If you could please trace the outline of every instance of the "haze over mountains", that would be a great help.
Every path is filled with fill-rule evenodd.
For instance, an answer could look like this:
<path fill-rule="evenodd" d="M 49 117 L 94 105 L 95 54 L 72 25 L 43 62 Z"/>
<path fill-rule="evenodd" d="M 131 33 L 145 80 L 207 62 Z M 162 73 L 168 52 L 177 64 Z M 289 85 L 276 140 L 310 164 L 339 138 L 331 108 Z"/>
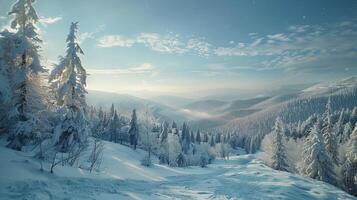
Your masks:
<path fill-rule="evenodd" d="M 146 99 L 125 94 L 120 94 L 98 91 L 89 91 L 88 98 L 88 103 L 92 105 L 104 107 L 113 104 L 124 113 L 130 113 L 132 109 L 136 108 L 137 110 L 142 111 L 149 107 L 152 113 L 161 120 L 173 121 L 172 120 L 181 122 L 187 120 L 192 127 L 211 128 L 221 126 L 225 124 L 229 124 L 257 113 L 257 114 L 280 107 L 282 104 L 299 99 L 323 97 L 350 89 L 357 86 L 357 77 L 351 77 L 337 81 L 323 82 L 315 84 L 306 84 L 286 86 L 275 90 L 271 90 L 252 98 L 239 98 L 240 93 L 230 94 L 221 94 L 222 98 L 213 95 L 202 98 L 190 98 L 166 95 L 167 96 L 158 96 Z M 232 100 L 228 100 L 227 96 L 237 96 Z"/>

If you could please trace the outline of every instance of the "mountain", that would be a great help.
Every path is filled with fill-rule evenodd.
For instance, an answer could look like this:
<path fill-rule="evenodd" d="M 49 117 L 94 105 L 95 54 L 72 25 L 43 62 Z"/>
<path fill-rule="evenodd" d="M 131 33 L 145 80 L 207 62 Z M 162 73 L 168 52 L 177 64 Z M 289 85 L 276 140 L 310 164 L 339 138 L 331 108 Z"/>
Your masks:
<path fill-rule="evenodd" d="M 165 120 L 170 122 L 174 120 L 180 123 L 191 119 L 187 117 L 183 113 L 174 108 L 149 100 L 129 95 L 125 94 L 112 93 L 100 91 L 90 90 L 87 96 L 87 104 L 99 107 L 100 106 L 108 110 L 112 103 L 113 103 L 118 112 L 127 116 L 131 116 L 130 115 L 133 109 L 136 109 L 139 114 L 145 113 L 147 107 L 155 118 L 161 121 Z"/>
<path fill-rule="evenodd" d="M 151 100 L 158 103 L 171 107 L 176 108 L 182 108 L 183 106 L 188 104 L 196 100 L 194 99 L 181 97 L 177 96 L 167 95 L 163 95 L 159 96 L 156 96 L 149 99 Z"/>
<path fill-rule="evenodd" d="M 242 137 L 247 137 L 249 138 L 257 136 L 261 137 L 270 132 L 274 124 L 276 117 L 279 116 L 287 123 L 292 122 L 296 122 L 300 120 L 305 120 L 310 116 L 314 114 L 322 114 L 325 109 L 325 105 L 330 97 L 333 110 L 349 109 L 353 109 L 353 107 L 357 106 L 357 77 L 351 77 L 351 78 L 340 80 L 333 82 L 326 82 L 317 84 L 301 91 L 295 94 L 275 96 L 259 103 L 250 108 L 259 108 L 259 111 L 243 117 L 238 117 L 230 121 L 217 129 L 223 132 L 236 133 Z"/>

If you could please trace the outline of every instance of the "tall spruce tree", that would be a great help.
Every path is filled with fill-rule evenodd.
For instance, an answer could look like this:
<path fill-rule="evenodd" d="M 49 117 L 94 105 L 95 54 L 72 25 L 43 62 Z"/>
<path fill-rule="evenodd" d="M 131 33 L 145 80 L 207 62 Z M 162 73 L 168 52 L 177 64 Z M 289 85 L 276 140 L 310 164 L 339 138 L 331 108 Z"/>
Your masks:
<path fill-rule="evenodd" d="M 324 139 L 325 147 L 326 145 L 326 150 L 331 158 L 334 164 L 338 164 L 338 154 L 337 150 L 338 150 L 337 146 L 336 137 L 333 131 L 333 124 L 331 118 L 332 110 L 331 103 L 331 99 L 329 98 L 327 103 L 325 111 L 323 115 L 322 131 Z"/>
<path fill-rule="evenodd" d="M 303 174 L 314 179 L 320 180 L 332 184 L 336 184 L 336 177 L 332 163 L 333 163 L 326 149 L 323 137 L 321 131 L 317 122 L 311 130 L 309 136 L 306 141 L 304 145 L 303 157 L 303 165 L 301 170 L 302 174 Z"/>
<path fill-rule="evenodd" d="M 136 149 L 137 144 L 138 142 L 139 132 L 139 128 L 137 122 L 136 110 L 135 108 L 132 112 L 132 114 L 130 124 L 129 134 L 130 140 L 130 145 L 134 148 L 132 149 Z"/>
<path fill-rule="evenodd" d="M 201 142 L 201 135 L 199 129 L 197 129 L 196 137 L 195 141 L 196 139 L 196 143 L 200 144 Z"/>
<path fill-rule="evenodd" d="M 350 193 L 350 194 L 357 195 L 357 183 L 355 179 L 357 175 L 357 126 L 355 126 L 355 128 L 352 134 L 348 143 L 348 147 L 346 153 L 346 160 L 343 166 L 343 179 L 346 191 Z"/>
<path fill-rule="evenodd" d="M 282 171 L 289 171 L 289 168 L 287 160 L 285 147 L 283 142 L 284 132 L 285 132 L 284 125 L 280 117 L 277 117 L 274 128 L 273 132 L 274 136 L 273 145 L 273 154 L 271 160 L 272 158 L 272 168 Z"/>
<path fill-rule="evenodd" d="M 85 88 L 86 84 L 86 71 L 82 65 L 81 61 L 78 54 L 84 54 L 78 43 L 76 36 L 78 29 L 78 22 L 73 22 L 71 24 L 69 33 L 66 40 L 67 44 L 66 56 L 60 58 L 60 61 L 51 72 L 49 80 L 56 93 L 57 104 L 59 108 L 60 121 L 56 128 L 55 137 L 55 142 L 56 144 L 62 152 L 67 152 L 74 147 L 80 147 L 86 142 L 88 135 L 88 124 L 85 113 L 86 107 L 85 95 L 87 92 Z"/>
<path fill-rule="evenodd" d="M 44 120 L 41 120 L 40 114 L 45 109 L 44 94 L 42 84 L 41 73 L 45 72 L 44 67 L 40 64 L 40 60 L 38 52 L 40 48 L 39 44 L 41 43 L 35 25 L 39 19 L 33 6 L 34 0 L 18 0 L 12 7 L 9 15 L 15 16 L 11 22 L 11 28 L 17 31 L 15 34 L 6 33 L 2 33 L 3 36 L 11 36 L 14 40 L 12 51 L 13 58 L 11 73 L 11 87 L 13 91 L 12 100 L 13 111 L 11 112 L 10 129 L 10 134 L 8 147 L 18 150 L 21 150 L 23 146 L 31 142 L 38 135 L 43 133 L 40 127 L 43 125 Z"/>

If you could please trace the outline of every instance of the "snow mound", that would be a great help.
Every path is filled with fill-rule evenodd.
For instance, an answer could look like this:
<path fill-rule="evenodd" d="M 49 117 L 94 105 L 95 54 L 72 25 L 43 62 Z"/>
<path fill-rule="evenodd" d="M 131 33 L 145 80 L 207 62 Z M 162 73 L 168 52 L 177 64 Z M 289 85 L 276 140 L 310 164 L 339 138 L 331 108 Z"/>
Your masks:
<path fill-rule="evenodd" d="M 65 167 L 57 167 L 54 174 L 50 174 L 47 170 L 49 166 L 45 164 L 45 171 L 41 172 L 37 161 L 27 154 L 0 147 L 0 159 L 2 163 L 0 167 L 0 199 L 29 199 L 33 200 L 58 199 L 100 199 L 133 199 L 137 200 L 162 199 L 265 199 L 357 199 L 337 188 L 322 182 L 292 174 L 273 170 L 266 166 L 253 155 L 247 155 L 233 156 L 229 161 L 217 160 L 206 168 L 193 167 L 183 168 L 172 168 L 159 164 L 155 157 L 153 167 L 147 168 L 140 165 L 140 160 L 147 153 L 141 150 L 134 150 L 121 145 L 105 142 L 105 148 L 103 164 L 100 172 L 90 173 L 77 168 Z"/>

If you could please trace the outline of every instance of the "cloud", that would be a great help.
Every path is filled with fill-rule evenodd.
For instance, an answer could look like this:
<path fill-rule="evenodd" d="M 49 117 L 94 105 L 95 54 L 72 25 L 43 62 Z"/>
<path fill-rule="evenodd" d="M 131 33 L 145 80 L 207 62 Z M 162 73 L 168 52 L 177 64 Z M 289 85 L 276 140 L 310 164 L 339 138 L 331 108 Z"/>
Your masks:
<path fill-rule="evenodd" d="M 116 47 L 131 47 L 136 44 L 141 44 L 148 47 L 154 51 L 166 53 L 183 53 L 186 51 L 184 47 L 184 43 L 179 40 L 177 35 L 169 34 L 163 36 L 159 34 L 155 33 L 141 33 L 136 37 L 126 37 L 122 35 L 110 35 L 104 36 L 98 40 L 98 46 L 103 48 Z"/>
<path fill-rule="evenodd" d="M 204 40 L 203 38 L 193 38 L 188 41 L 186 48 L 189 49 L 196 51 L 199 54 L 197 55 L 208 57 L 210 54 L 210 50 L 212 45 Z"/>
<path fill-rule="evenodd" d="M 80 34 L 79 34 L 78 38 L 78 42 L 81 44 L 82 44 L 89 39 L 95 39 L 95 35 L 98 33 L 102 32 L 105 28 L 105 25 L 103 24 L 101 25 L 100 25 L 94 30 L 96 31 L 90 32 L 84 32 Z"/>
<path fill-rule="evenodd" d="M 62 20 L 64 18 L 60 17 L 48 17 L 40 16 L 39 18 L 39 22 L 43 25 L 45 26 L 56 23 Z"/>
<path fill-rule="evenodd" d="M 244 45 L 226 46 L 218 47 L 213 51 L 216 56 L 232 56 L 245 57 L 256 62 L 254 65 L 263 70 L 270 69 L 282 69 L 288 71 L 314 71 L 330 69 L 337 70 L 348 68 L 356 68 L 357 59 L 356 55 L 357 37 L 357 20 L 351 20 L 333 24 L 317 25 L 296 25 L 288 27 L 286 32 L 282 33 L 270 34 L 257 38 L 254 35 L 251 42 Z"/>
<path fill-rule="evenodd" d="M 123 68 L 117 69 L 119 68 L 113 69 L 114 68 L 93 69 L 91 68 L 87 69 L 87 72 L 91 75 L 110 75 L 114 76 L 125 75 L 139 75 L 141 74 L 154 76 L 158 74 L 159 73 L 159 69 L 156 68 L 156 67 L 149 63 L 143 63 L 143 64 L 136 66 L 129 67 Z"/>
<path fill-rule="evenodd" d="M 100 39 L 99 40 L 98 46 L 104 48 L 119 46 L 120 47 L 129 47 L 133 46 L 136 42 L 135 40 L 128 38 L 125 37 L 120 35 L 107 35 L 109 36 L 105 36 Z"/>
<path fill-rule="evenodd" d="M 132 47 L 135 45 L 142 45 L 149 48 L 154 51 L 163 53 L 178 54 L 188 53 L 188 52 L 202 56 L 210 56 L 211 52 L 212 45 L 204 40 L 204 38 L 191 38 L 185 41 L 176 34 L 171 33 L 163 35 L 156 33 L 145 33 L 141 33 L 135 37 L 128 37 L 121 35 L 109 35 L 101 37 L 98 41 L 97 46 L 102 48 L 119 47 Z"/>
<path fill-rule="evenodd" d="M 267 39 L 268 38 L 272 40 L 281 41 L 290 41 L 290 39 L 285 35 L 281 33 L 277 34 L 271 35 L 267 35 Z"/>

